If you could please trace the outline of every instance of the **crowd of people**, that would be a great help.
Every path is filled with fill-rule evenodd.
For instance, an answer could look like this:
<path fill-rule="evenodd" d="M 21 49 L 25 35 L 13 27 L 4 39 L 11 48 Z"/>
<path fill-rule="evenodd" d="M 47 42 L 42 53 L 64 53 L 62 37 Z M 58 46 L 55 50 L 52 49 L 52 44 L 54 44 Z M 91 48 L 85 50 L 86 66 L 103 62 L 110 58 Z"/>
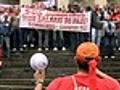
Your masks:
<path fill-rule="evenodd" d="M 106 53 L 104 56 L 105 58 L 112 57 L 110 58 L 115 58 L 115 54 L 114 51 L 116 50 L 120 50 L 120 28 L 119 30 L 120 23 L 119 25 L 120 17 L 120 9 L 118 6 L 117 8 L 113 6 L 107 5 L 102 7 L 96 5 L 95 7 L 85 6 L 87 7 L 80 6 L 76 4 L 69 4 L 67 10 L 63 5 L 63 7 L 58 9 L 56 6 L 52 6 L 48 8 L 43 7 L 43 8 L 37 7 L 39 6 L 33 5 L 29 6 L 29 8 L 37 9 L 42 10 L 59 11 L 69 13 L 76 13 L 81 12 L 79 13 L 86 12 L 91 12 L 91 24 L 90 33 L 74 32 L 63 31 L 45 30 L 39 30 L 27 28 L 21 28 L 19 27 L 20 11 L 22 10 L 21 8 L 25 7 L 24 5 L 20 6 L 12 6 L 8 8 L 0 9 L 0 43 L 3 47 L 4 49 L 4 53 L 5 57 L 10 58 L 10 53 L 12 52 L 16 52 L 18 51 L 23 52 L 30 49 L 29 48 L 29 47 L 34 48 L 32 47 L 37 47 L 38 51 L 46 50 L 51 50 L 51 49 L 55 51 L 60 50 L 64 50 L 69 49 L 74 51 L 77 46 L 78 45 L 83 42 L 88 41 L 95 42 L 99 47 L 103 47 L 105 49 Z"/>
<path fill-rule="evenodd" d="M 105 58 L 115 58 L 115 50 L 120 50 L 120 29 L 119 25 L 120 19 L 120 8 L 115 8 L 117 7 L 107 5 L 103 7 L 99 6 L 91 7 L 89 6 L 85 7 L 74 4 L 75 5 L 69 4 L 67 10 L 64 6 L 61 8 L 57 9 L 57 7 L 53 6 L 49 8 L 41 8 L 34 6 L 30 6 L 30 8 L 42 10 L 59 11 L 69 13 L 87 12 L 91 12 L 91 26 L 90 31 L 89 33 L 75 32 L 71 31 L 71 32 L 66 31 L 42 30 L 26 28 L 23 28 L 19 27 L 19 23 L 21 8 L 25 7 L 24 5 L 20 7 L 16 6 L 13 6 L 9 8 L 6 8 L 2 10 L 0 8 L 0 43 L 4 50 L 4 56 L 8 58 L 10 58 L 11 51 L 13 53 L 14 53 L 18 51 L 23 52 L 32 48 L 37 47 L 38 51 L 47 50 L 45 51 L 52 50 L 56 51 L 59 50 L 64 50 L 68 49 L 72 50 L 76 50 L 75 58 L 74 59 L 78 67 L 78 71 L 77 73 L 70 76 L 60 78 L 56 79 L 49 84 L 46 90 L 89 90 L 87 89 L 94 90 L 119 90 L 120 88 L 119 84 L 116 80 L 97 69 L 97 67 L 100 61 L 101 61 L 100 52 L 99 48 L 104 49 L 105 49 Z M 37 71 L 34 75 L 36 81 L 37 81 L 36 85 L 35 90 L 42 90 L 42 85 L 44 81 L 45 77 L 45 71 Z M 90 42 L 85 42 L 88 41 Z"/>

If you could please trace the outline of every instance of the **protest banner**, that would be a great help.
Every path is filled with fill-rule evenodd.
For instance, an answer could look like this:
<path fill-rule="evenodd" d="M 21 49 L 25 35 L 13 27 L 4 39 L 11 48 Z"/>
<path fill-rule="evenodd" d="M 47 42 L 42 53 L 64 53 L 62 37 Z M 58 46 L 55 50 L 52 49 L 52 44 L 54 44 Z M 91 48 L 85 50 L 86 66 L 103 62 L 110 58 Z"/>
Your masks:
<path fill-rule="evenodd" d="M 90 13 L 65 13 L 57 11 L 50 11 L 44 10 L 44 11 L 29 9 L 31 8 L 25 8 L 27 9 L 23 8 L 25 9 L 21 9 L 20 20 L 20 27 L 23 28 L 33 28 L 37 29 L 52 30 L 70 31 L 81 32 L 90 32 Z"/>

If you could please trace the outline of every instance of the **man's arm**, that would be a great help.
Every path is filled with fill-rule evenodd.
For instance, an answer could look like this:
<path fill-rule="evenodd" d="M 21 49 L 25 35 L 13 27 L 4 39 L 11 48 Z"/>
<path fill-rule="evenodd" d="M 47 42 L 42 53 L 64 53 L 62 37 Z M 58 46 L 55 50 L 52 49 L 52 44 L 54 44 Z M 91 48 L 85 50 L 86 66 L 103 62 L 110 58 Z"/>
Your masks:
<path fill-rule="evenodd" d="M 120 20 L 115 20 L 117 21 L 111 21 L 116 24 L 116 23 L 120 23 Z"/>
<path fill-rule="evenodd" d="M 44 70 L 42 71 L 37 70 L 34 75 L 34 79 L 36 80 L 36 84 L 35 82 L 36 85 L 34 89 L 35 90 L 42 90 L 43 85 L 45 77 L 45 71 Z"/>
<path fill-rule="evenodd" d="M 96 72 L 99 77 L 103 78 L 107 78 L 114 79 L 114 78 L 101 71 L 98 69 L 96 69 Z"/>
<path fill-rule="evenodd" d="M 42 90 L 42 84 L 37 84 L 34 89 L 35 90 Z"/>

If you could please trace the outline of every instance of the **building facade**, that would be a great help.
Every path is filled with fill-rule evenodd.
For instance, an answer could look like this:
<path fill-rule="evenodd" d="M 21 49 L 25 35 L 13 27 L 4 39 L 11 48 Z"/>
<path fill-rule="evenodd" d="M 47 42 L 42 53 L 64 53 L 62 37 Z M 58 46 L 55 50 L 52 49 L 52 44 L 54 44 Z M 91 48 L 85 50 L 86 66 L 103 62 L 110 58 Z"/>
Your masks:
<path fill-rule="evenodd" d="M 65 7 L 70 3 L 74 3 L 72 2 L 76 1 L 83 5 L 91 5 L 89 6 L 96 5 L 105 5 L 109 2 L 112 2 L 116 5 L 120 5 L 120 0 L 56 0 L 56 5 L 57 3 L 58 8 L 62 8 L 64 6 Z M 44 0 L 0 0 L 0 3 L 11 4 L 21 4 L 26 3 L 24 4 L 28 3 L 31 3 L 37 1 L 46 1 Z"/>
<path fill-rule="evenodd" d="M 19 0 L 0 0 L 0 3 L 9 4 L 18 4 L 19 2 Z"/>

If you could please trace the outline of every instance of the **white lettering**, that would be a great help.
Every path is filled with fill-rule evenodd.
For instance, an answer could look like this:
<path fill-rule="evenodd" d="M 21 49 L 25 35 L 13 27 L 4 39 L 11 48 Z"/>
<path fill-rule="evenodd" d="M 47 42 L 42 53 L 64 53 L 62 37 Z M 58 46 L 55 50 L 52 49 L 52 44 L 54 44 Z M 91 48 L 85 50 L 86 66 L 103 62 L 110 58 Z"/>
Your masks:
<path fill-rule="evenodd" d="M 88 87 L 78 86 L 80 87 L 75 87 L 74 90 L 89 90 L 89 88 Z"/>

